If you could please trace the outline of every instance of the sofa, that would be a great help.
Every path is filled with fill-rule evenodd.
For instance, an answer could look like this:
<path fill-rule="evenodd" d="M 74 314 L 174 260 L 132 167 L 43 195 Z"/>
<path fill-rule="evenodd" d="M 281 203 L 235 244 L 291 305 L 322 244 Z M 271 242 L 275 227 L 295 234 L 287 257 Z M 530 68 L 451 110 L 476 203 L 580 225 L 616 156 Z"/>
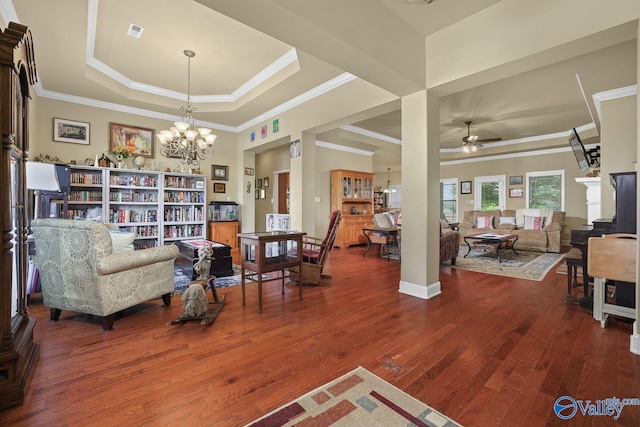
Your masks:
<path fill-rule="evenodd" d="M 177 246 L 171 245 L 134 251 L 131 245 L 133 238 L 123 233 L 112 233 L 104 224 L 92 221 L 56 219 L 34 219 L 31 224 L 35 241 L 35 261 L 40 275 L 44 306 L 51 308 L 51 321 L 58 321 L 62 309 L 100 316 L 104 330 L 112 330 L 115 313 L 143 302 L 162 297 L 165 306 L 170 305 L 174 284 L 174 263 L 178 253 Z M 131 239 L 122 244 L 122 237 Z M 114 246 L 122 246 L 115 252 Z"/>
<path fill-rule="evenodd" d="M 515 245 L 515 249 L 531 251 L 560 253 L 561 247 L 561 234 L 564 227 L 565 212 L 545 209 L 517 209 L 519 210 L 466 211 L 459 225 L 460 238 L 463 245 L 465 236 L 482 233 L 510 233 L 518 235 L 518 239 Z"/>

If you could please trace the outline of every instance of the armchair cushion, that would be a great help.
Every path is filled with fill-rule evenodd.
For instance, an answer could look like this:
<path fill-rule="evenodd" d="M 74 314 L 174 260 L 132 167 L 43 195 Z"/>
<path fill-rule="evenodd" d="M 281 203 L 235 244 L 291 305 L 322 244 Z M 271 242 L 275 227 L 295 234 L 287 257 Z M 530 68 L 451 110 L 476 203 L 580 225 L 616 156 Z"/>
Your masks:
<path fill-rule="evenodd" d="M 117 231 L 113 230 L 109 230 L 110 235 L 112 242 L 112 253 L 114 253 L 134 251 L 133 242 L 135 238 L 135 234 L 133 233 Z"/>

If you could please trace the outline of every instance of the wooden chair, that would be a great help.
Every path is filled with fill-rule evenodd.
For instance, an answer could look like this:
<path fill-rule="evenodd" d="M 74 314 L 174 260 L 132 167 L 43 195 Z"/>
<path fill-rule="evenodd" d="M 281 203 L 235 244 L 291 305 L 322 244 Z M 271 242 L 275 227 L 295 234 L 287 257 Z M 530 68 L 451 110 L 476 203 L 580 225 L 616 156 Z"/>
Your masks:
<path fill-rule="evenodd" d="M 607 303 L 605 297 L 606 286 L 605 279 L 636 283 L 637 242 L 635 234 L 618 233 L 616 234 L 606 234 L 601 237 L 591 237 L 588 241 L 588 275 L 594 278 L 593 303 L 593 318 L 601 322 L 601 327 L 605 327 L 608 316 L 612 314 L 632 319 L 636 319 L 636 309 Z"/>
<path fill-rule="evenodd" d="M 323 268 L 331 250 L 334 244 L 340 222 L 342 218 L 342 212 L 339 210 L 335 210 L 331 214 L 327 233 L 323 239 L 307 236 L 303 236 L 303 256 L 302 279 L 301 281 L 299 273 L 291 270 L 290 277 L 293 281 L 305 284 L 319 285 L 322 279 L 331 279 L 331 276 L 322 274 Z"/>

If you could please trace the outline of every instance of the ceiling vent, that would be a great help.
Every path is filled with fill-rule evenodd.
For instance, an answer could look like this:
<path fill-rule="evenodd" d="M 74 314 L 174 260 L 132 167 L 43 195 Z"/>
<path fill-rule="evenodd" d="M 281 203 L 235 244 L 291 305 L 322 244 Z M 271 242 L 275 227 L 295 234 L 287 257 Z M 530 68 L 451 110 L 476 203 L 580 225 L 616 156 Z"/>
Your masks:
<path fill-rule="evenodd" d="M 131 23 L 128 29 L 127 33 L 128 35 L 136 38 L 140 38 L 142 33 L 144 30 L 144 28 L 135 24 Z"/>

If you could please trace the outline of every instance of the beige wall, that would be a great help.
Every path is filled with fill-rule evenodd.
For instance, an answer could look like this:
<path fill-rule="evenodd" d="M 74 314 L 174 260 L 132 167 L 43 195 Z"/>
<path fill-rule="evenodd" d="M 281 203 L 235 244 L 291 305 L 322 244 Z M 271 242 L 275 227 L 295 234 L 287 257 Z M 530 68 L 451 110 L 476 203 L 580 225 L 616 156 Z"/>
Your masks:
<path fill-rule="evenodd" d="M 636 96 L 628 96 L 601 103 L 602 132 L 601 141 L 601 169 L 602 179 L 601 184 L 602 218 L 612 218 L 615 213 L 614 191 L 610 181 L 610 172 L 627 172 L 636 170 L 637 144 L 636 140 L 637 130 L 637 103 Z"/>
<path fill-rule="evenodd" d="M 95 155 L 109 150 L 109 126 L 110 122 L 159 130 L 166 129 L 172 125 L 169 121 L 60 101 L 36 96 L 30 104 L 30 160 L 41 154 L 59 158 L 64 164 L 74 160 L 79 164 L 84 164 L 85 158 L 94 159 Z M 239 182 L 237 168 L 236 134 L 214 130 L 218 137 L 215 143 L 215 155 L 203 161 L 200 167 L 202 173 L 210 176 L 212 164 L 229 166 L 229 179 L 226 183 L 226 193 L 213 193 L 213 183 L 210 179 L 207 183 L 207 202 L 216 201 L 236 200 Z M 53 141 L 53 118 L 61 118 L 90 123 L 90 145 L 57 142 Z M 153 159 L 159 161 L 161 170 L 168 168 L 175 169 L 179 163 L 176 159 L 167 159 L 160 154 L 160 144 L 156 139 L 154 149 Z"/>
<path fill-rule="evenodd" d="M 256 173 L 252 189 L 261 190 L 255 186 L 257 179 L 262 179 L 265 192 L 266 198 L 255 200 L 255 210 L 256 214 L 255 223 L 256 231 L 265 231 L 266 225 L 265 220 L 266 214 L 277 212 L 277 176 L 274 172 L 281 172 L 290 170 L 290 155 L 288 146 L 282 146 L 280 148 L 256 155 L 255 161 L 256 167 Z M 264 187 L 264 179 L 269 178 L 269 187 Z"/>
<path fill-rule="evenodd" d="M 483 161 L 453 165 L 445 165 L 440 168 L 441 179 L 450 178 L 457 178 L 461 181 L 472 181 L 472 186 L 475 177 L 490 175 L 506 175 L 507 190 L 506 209 L 516 209 L 525 207 L 526 197 L 520 198 L 508 198 L 508 188 L 523 188 L 526 194 L 526 173 L 531 172 L 557 170 L 564 170 L 565 176 L 565 228 L 561 239 L 567 243 L 570 239 L 570 230 L 585 225 L 587 221 L 586 188 L 581 184 L 575 182 L 575 178 L 584 176 L 578 167 L 573 153 L 568 149 L 568 138 L 567 140 L 567 150 L 551 154 Z M 469 195 L 459 195 L 458 211 L 460 220 L 464 212 L 473 209 L 473 193 Z M 523 185 L 509 185 L 510 176 L 523 176 Z"/>

